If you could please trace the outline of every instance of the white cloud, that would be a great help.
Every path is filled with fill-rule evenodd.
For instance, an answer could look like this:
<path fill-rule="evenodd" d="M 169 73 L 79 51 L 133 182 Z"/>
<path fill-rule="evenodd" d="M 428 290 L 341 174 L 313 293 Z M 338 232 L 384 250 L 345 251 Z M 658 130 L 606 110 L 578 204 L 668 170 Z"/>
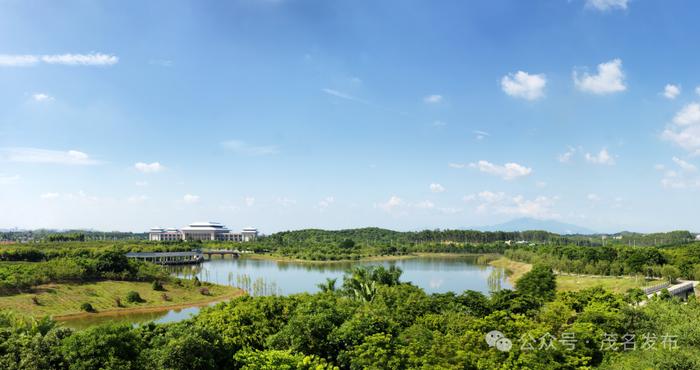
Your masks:
<path fill-rule="evenodd" d="M 700 86 L 697 86 L 695 89 L 695 93 L 699 95 L 700 95 Z"/>
<path fill-rule="evenodd" d="M 535 184 L 536 187 L 539 188 L 545 188 L 547 185 L 547 183 L 543 181 L 537 181 Z"/>
<path fill-rule="evenodd" d="M 248 156 L 261 156 L 278 154 L 279 152 L 278 148 L 273 145 L 263 145 L 261 146 L 251 145 L 239 140 L 229 140 L 221 143 L 221 145 L 226 149 L 235 153 Z"/>
<path fill-rule="evenodd" d="M 149 198 L 148 196 L 144 195 L 135 195 L 127 198 L 127 202 L 131 204 L 140 204 L 148 200 Z"/>
<path fill-rule="evenodd" d="M 442 102 L 443 98 L 442 95 L 439 95 L 435 94 L 433 95 L 429 95 L 425 97 L 424 97 L 423 101 L 427 104 L 436 104 Z"/>
<path fill-rule="evenodd" d="M 6 185 L 13 184 L 19 181 L 21 176 L 17 175 L 8 175 L 1 173 L 0 174 L 0 185 Z"/>
<path fill-rule="evenodd" d="M 697 171 L 697 167 L 696 166 L 677 157 L 673 157 L 672 159 L 674 163 L 675 163 L 683 170 L 689 172 L 693 172 Z"/>
<path fill-rule="evenodd" d="M 136 183 L 135 181 L 135 186 L 142 187 L 148 186 L 150 184 L 146 181 L 137 181 Z"/>
<path fill-rule="evenodd" d="M 247 207 L 252 207 L 255 203 L 256 199 L 254 197 L 248 196 L 244 198 L 244 201 Z"/>
<path fill-rule="evenodd" d="M 618 9 L 627 9 L 628 0 L 586 0 L 586 7 L 593 8 L 598 10 L 605 11 L 617 8 Z"/>
<path fill-rule="evenodd" d="M 690 103 L 682 108 L 674 117 L 672 123 L 661 134 L 662 139 L 670 141 L 674 143 L 694 155 L 700 154 L 700 104 L 696 103 Z"/>
<path fill-rule="evenodd" d="M 517 71 L 515 74 L 511 73 L 505 76 L 501 80 L 501 85 L 502 89 L 507 95 L 528 100 L 536 100 L 544 97 L 544 90 L 547 81 L 545 74 L 529 74 L 523 71 Z"/>
<path fill-rule="evenodd" d="M 586 153 L 585 158 L 587 162 L 595 164 L 608 165 L 614 165 L 615 161 L 614 157 L 610 154 L 606 148 L 602 148 L 597 154 Z"/>
<path fill-rule="evenodd" d="M 318 203 L 318 207 L 323 210 L 327 208 L 332 205 L 335 201 L 335 198 L 332 196 L 328 196 L 323 199 Z"/>
<path fill-rule="evenodd" d="M 38 56 L 32 55 L 8 55 L 0 55 L 0 67 L 21 67 L 32 66 L 38 64 L 39 60 Z"/>
<path fill-rule="evenodd" d="M 511 180 L 532 174 L 532 169 L 516 163 L 507 163 L 503 165 L 497 165 L 484 160 L 481 160 L 476 163 L 470 163 L 469 167 L 478 169 L 479 171 L 501 177 L 506 180 Z"/>
<path fill-rule="evenodd" d="M 483 213 L 504 214 L 514 216 L 523 216 L 543 219 L 550 218 L 558 218 L 559 214 L 554 211 L 553 207 L 558 199 L 557 197 L 538 196 L 532 199 L 528 199 L 521 195 L 510 196 L 502 192 L 483 191 L 475 194 L 464 197 L 466 201 L 478 201 L 479 203 L 476 208 L 477 212 Z"/>
<path fill-rule="evenodd" d="M 142 162 L 138 162 L 134 164 L 134 168 L 140 172 L 145 173 L 157 173 L 162 171 L 166 168 L 158 162 L 146 163 Z"/>
<path fill-rule="evenodd" d="M 297 202 L 296 200 L 284 197 L 281 197 L 276 199 L 277 204 L 278 204 L 281 206 L 286 208 L 292 206 L 296 204 Z"/>
<path fill-rule="evenodd" d="M 673 123 L 674 123 L 680 126 L 686 126 L 698 123 L 700 122 L 700 104 L 696 103 L 690 103 L 682 108 L 673 118 Z"/>
<path fill-rule="evenodd" d="M 443 127 L 447 125 L 448 124 L 442 121 L 437 120 L 432 123 L 433 128 L 434 127 Z"/>
<path fill-rule="evenodd" d="M 33 148 L 2 148 L 0 151 L 0 160 L 12 162 L 25 163 L 51 164 L 74 165 L 90 165 L 99 164 L 100 162 L 91 158 L 85 153 L 74 150 L 62 151 Z"/>
<path fill-rule="evenodd" d="M 85 66 L 107 66 L 116 64 L 119 59 L 117 56 L 101 53 L 79 54 L 69 54 L 39 55 L 18 55 L 6 54 L 0 55 L 0 67 L 22 67 L 35 66 L 40 63 L 66 65 L 76 66 L 80 65 Z"/>
<path fill-rule="evenodd" d="M 329 95 L 343 99 L 348 100 L 359 102 L 364 104 L 368 104 L 369 102 L 346 93 L 337 90 L 326 88 L 322 89 L 321 90 L 321 91 Z"/>
<path fill-rule="evenodd" d="M 435 206 L 436 205 L 432 202 L 428 200 L 424 200 L 415 204 L 414 206 L 419 209 L 433 209 Z"/>
<path fill-rule="evenodd" d="M 89 54 L 71 54 L 49 55 L 45 55 L 41 56 L 41 60 L 45 63 L 50 64 L 73 65 L 98 66 L 113 65 L 118 62 L 119 58 L 113 55 L 98 53 L 91 53 Z"/>
<path fill-rule="evenodd" d="M 487 132 L 479 130 L 476 130 L 472 132 L 475 134 L 475 138 L 478 140 L 482 140 L 485 138 L 490 136 L 491 135 Z"/>
<path fill-rule="evenodd" d="M 390 213 L 394 211 L 399 207 L 404 206 L 405 204 L 404 200 L 396 196 L 391 196 L 386 202 L 378 204 L 377 206 L 385 211 Z"/>
<path fill-rule="evenodd" d="M 199 202 L 201 196 L 189 194 L 185 194 L 183 197 L 183 202 L 187 204 L 194 204 Z"/>
<path fill-rule="evenodd" d="M 624 73 L 622 69 L 622 61 L 619 59 L 615 59 L 608 62 L 602 63 L 597 66 L 597 74 L 592 75 L 585 71 L 580 78 L 577 71 L 573 71 L 573 77 L 576 87 L 582 91 L 602 95 L 625 91 L 626 87 L 624 83 Z"/>
<path fill-rule="evenodd" d="M 430 187 L 430 191 L 434 193 L 440 193 L 445 191 L 445 189 L 441 184 L 435 183 L 431 183 L 429 187 Z"/>
<path fill-rule="evenodd" d="M 559 155 L 558 157 L 558 161 L 562 163 L 569 163 L 572 159 L 576 152 L 576 148 L 570 147 L 569 147 L 567 151 L 564 153 Z"/>
<path fill-rule="evenodd" d="M 668 99 L 674 99 L 680 94 L 681 90 L 680 86 L 672 84 L 667 84 L 664 89 L 663 96 L 667 98 Z"/>
<path fill-rule="evenodd" d="M 40 198 L 45 199 L 55 199 L 59 197 L 60 195 L 59 193 L 51 192 L 47 193 L 45 193 L 40 195 Z"/>
<path fill-rule="evenodd" d="M 597 202 L 601 200 L 600 196 L 594 193 L 591 193 L 587 195 L 587 199 L 592 202 Z"/>
<path fill-rule="evenodd" d="M 44 93 L 36 93 L 32 95 L 32 99 L 37 102 L 46 102 L 54 100 L 54 98 Z"/>
<path fill-rule="evenodd" d="M 466 168 L 468 166 L 467 164 L 457 163 L 450 163 L 447 165 L 451 168 L 460 169 Z"/>

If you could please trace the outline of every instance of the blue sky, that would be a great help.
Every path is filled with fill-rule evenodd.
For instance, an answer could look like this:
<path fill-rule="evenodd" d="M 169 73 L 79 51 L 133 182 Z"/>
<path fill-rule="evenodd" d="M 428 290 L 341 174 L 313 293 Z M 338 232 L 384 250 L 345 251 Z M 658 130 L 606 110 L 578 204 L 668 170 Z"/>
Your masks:
<path fill-rule="evenodd" d="M 375 226 L 404 230 L 489 225 L 520 217 L 561 220 L 601 231 L 700 229 L 697 220 L 700 154 L 700 49 L 694 47 L 700 28 L 696 18 L 700 5 L 690 1 L 619 0 L 523 1 L 310 1 L 296 0 L 61 2 L 3 0 L 0 9 L 0 227 L 86 228 L 141 231 L 153 226 L 181 226 L 195 220 L 219 220 L 235 229 L 253 225 L 265 232 L 309 227 L 336 228 Z"/>

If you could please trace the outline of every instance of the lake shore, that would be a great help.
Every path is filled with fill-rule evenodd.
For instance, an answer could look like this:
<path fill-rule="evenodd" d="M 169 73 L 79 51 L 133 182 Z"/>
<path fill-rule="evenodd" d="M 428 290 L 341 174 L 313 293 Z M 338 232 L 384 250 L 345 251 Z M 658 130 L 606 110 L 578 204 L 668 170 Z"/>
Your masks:
<path fill-rule="evenodd" d="M 13 311 L 25 316 L 38 317 L 49 316 L 58 321 L 74 320 L 86 317 L 115 316 L 126 315 L 136 313 L 159 312 L 183 308 L 204 306 L 214 303 L 231 299 L 245 294 L 243 290 L 236 288 L 211 284 L 206 284 L 201 287 L 208 289 L 209 295 L 202 294 L 199 287 L 191 285 L 180 286 L 170 283 L 164 284 L 165 291 L 155 291 L 149 282 L 113 281 L 104 281 L 81 284 L 48 284 L 37 287 L 30 293 L 25 293 L 9 296 L 0 297 L 0 309 Z M 140 303 L 130 303 L 126 301 L 126 294 L 131 291 L 137 291 L 144 301 Z M 81 310 L 82 303 L 90 303 L 97 312 L 91 313 Z M 121 307 L 117 307 L 117 300 L 119 300 Z"/>
<path fill-rule="evenodd" d="M 436 253 L 424 252 L 418 252 L 404 255 L 390 255 L 370 256 L 357 259 L 322 260 L 308 260 L 268 254 L 245 254 L 241 255 L 241 258 L 264 260 L 269 260 L 279 262 L 305 263 L 314 264 L 344 263 L 355 262 L 367 262 L 386 261 L 403 260 L 407 259 L 431 257 L 450 258 L 471 257 L 475 256 L 488 255 L 501 256 L 494 253 L 448 253 L 440 252 Z"/>

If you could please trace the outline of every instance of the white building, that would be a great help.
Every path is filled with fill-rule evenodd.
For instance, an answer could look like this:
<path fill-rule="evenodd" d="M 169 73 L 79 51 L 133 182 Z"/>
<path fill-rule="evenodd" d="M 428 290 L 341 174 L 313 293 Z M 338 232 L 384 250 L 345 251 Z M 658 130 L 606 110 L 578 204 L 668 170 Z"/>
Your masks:
<path fill-rule="evenodd" d="M 152 228 L 149 232 L 149 241 L 156 241 L 199 240 L 226 241 L 245 242 L 253 240 L 257 238 L 258 232 L 256 228 L 244 228 L 242 232 L 232 232 L 222 224 L 217 222 L 195 222 L 184 228 L 180 229 L 170 228 L 166 229 L 158 227 Z"/>

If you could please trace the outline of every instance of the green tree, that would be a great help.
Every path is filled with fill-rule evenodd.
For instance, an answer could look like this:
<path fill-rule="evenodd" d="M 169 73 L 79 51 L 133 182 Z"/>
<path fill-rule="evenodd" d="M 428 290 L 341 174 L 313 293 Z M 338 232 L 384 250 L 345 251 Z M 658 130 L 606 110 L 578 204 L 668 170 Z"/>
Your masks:
<path fill-rule="evenodd" d="M 539 297 L 548 302 L 554 298 L 556 290 L 556 277 L 550 267 L 543 265 L 535 265 L 532 270 L 522 276 L 516 283 L 516 288 L 519 293 L 535 297 Z"/>

